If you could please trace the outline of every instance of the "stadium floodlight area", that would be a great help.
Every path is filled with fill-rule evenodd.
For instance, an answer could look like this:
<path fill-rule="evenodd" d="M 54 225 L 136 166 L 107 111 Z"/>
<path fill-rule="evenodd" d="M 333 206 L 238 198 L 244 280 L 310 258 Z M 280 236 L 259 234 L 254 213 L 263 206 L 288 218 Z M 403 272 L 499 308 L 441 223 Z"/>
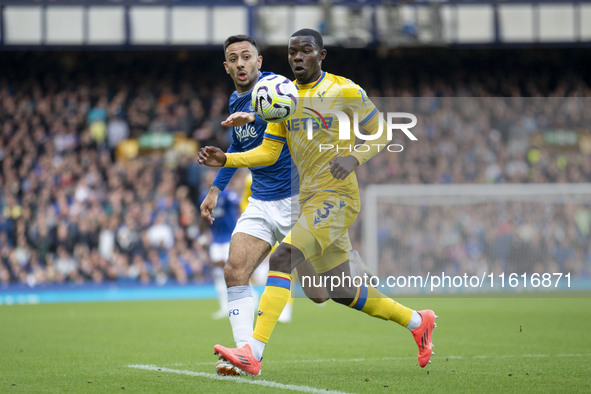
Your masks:
<path fill-rule="evenodd" d="M 325 44 L 346 47 L 389 47 L 433 45 L 503 45 L 587 44 L 591 36 L 591 0 L 517 0 L 506 2 L 491 0 L 463 0 L 367 1 L 347 0 L 271 1 L 169 0 L 87 0 L 83 1 L 61 0 L 0 0 L 0 48 L 37 47 L 73 47 L 121 49 L 131 47 L 158 49 L 173 47 L 217 48 L 229 35 L 247 32 L 257 37 L 260 45 L 285 46 L 285 40 L 292 32 L 304 27 L 314 27 L 324 32 Z"/>
<path fill-rule="evenodd" d="M 439 287 L 454 288 L 468 291 L 477 288 L 481 290 L 583 290 L 591 268 L 591 184 L 583 183 L 571 184 L 472 184 L 438 185 L 371 185 L 366 188 L 363 200 L 363 256 L 370 270 L 379 277 L 413 277 L 429 283 L 406 283 L 406 287 L 421 287 L 423 291 L 434 291 Z"/>

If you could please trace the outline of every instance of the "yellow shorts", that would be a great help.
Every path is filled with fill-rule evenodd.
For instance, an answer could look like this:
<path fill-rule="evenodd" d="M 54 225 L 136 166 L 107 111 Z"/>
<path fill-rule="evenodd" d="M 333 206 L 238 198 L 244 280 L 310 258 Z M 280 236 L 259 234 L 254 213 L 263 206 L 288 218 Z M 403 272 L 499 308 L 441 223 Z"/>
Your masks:
<path fill-rule="evenodd" d="M 348 233 L 348 228 L 352 225 L 359 213 L 359 200 L 333 192 L 319 192 L 304 202 L 301 207 L 300 215 L 296 224 L 288 234 L 283 241 L 299 249 L 312 264 L 318 273 L 323 273 L 335 267 L 348 260 L 351 244 Z"/>

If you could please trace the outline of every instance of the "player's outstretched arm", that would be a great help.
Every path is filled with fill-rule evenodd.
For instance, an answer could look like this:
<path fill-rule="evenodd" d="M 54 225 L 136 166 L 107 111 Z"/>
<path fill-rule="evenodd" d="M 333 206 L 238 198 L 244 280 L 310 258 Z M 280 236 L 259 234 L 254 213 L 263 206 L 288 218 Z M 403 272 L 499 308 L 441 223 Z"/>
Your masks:
<path fill-rule="evenodd" d="M 248 123 L 255 122 L 255 113 L 240 112 L 236 112 L 229 115 L 227 119 L 221 122 L 221 125 L 225 127 L 238 127 Z"/>
<path fill-rule="evenodd" d="M 219 148 L 211 146 L 205 146 L 199 150 L 198 155 L 198 160 L 200 164 L 206 165 L 212 167 L 223 167 L 226 162 L 226 154 Z"/>
<path fill-rule="evenodd" d="M 227 153 L 225 156 L 227 160 L 224 165 L 227 167 L 249 167 L 266 166 L 274 164 L 279 157 L 283 147 L 284 142 L 278 141 L 277 140 L 265 137 L 262 143 L 257 147 L 248 151 L 244 152 Z"/>
<path fill-rule="evenodd" d="M 211 186 L 207 194 L 200 207 L 201 215 L 204 219 L 208 221 L 211 226 L 215 220 L 211 215 L 217 204 L 218 195 L 221 190 L 215 186 Z"/>
<path fill-rule="evenodd" d="M 280 155 L 284 142 L 277 141 L 269 138 L 265 138 L 262 144 L 255 148 L 245 152 L 225 153 L 220 148 L 208 146 L 201 148 L 198 154 L 199 163 L 212 167 L 252 167 L 273 165 L 276 162 Z"/>

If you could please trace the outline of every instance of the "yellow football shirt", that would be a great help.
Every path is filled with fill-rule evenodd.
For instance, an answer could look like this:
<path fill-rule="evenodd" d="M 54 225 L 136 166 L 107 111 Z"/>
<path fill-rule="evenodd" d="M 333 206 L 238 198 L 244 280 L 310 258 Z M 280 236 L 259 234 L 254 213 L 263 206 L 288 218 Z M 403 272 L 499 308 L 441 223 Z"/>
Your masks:
<path fill-rule="evenodd" d="M 355 138 L 353 130 L 355 119 L 360 126 L 371 128 L 377 125 L 378 111 L 374 105 L 367 97 L 363 89 L 346 78 L 323 72 L 318 80 L 309 84 L 296 84 L 299 95 L 298 109 L 290 119 L 282 123 L 269 123 L 264 137 L 280 141 L 287 141 L 291 154 L 300 174 L 300 198 L 304 200 L 318 191 L 333 191 L 354 198 L 358 198 L 358 185 L 354 172 L 343 180 L 336 180 L 330 172 L 330 162 L 334 157 L 354 154 Z M 340 121 L 334 110 L 341 111 L 350 119 L 346 139 L 342 139 Z M 365 158 L 358 158 L 361 165 Z"/>
<path fill-rule="evenodd" d="M 344 180 L 336 180 L 330 172 L 330 162 L 334 157 L 352 155 L 362 164 L 377 153 L 388 141 L 386 132 L 370 143 L 356 145 L 354 127 L 365 129 L 369 134 L 375 134 L 379 129 L 379 111 L 367 97 L 363 89 L 346 78 L 323 72 L 317 81 L 309 84 L 297 84 L 299 100 L 297 110 L 290 119 L 282 123 L 269 123 L 265 133 L 265 140 L 258 147 L 246 152 L 227 153 L 225 167 L 247 167 L 269 165 L 276 161 L 284 143 L 288 143 L 292 157 L 300 176 L 300 200 L 305 200 L 315 193 L 322 191 L 335 192 L 355 199 L 359 196 L 356 176 L 353 172 Z M 345 115 L 345 122 L 341 125 L 341 115 Z"/>

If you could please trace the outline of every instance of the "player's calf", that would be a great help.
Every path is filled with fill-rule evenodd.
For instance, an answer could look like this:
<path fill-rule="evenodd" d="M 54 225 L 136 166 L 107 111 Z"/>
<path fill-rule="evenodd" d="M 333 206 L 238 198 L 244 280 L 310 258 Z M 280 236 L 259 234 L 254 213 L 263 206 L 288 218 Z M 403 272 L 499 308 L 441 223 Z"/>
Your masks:
<path fill-rule="evenodd" d="M 360 289 L 351 278 L 348 268 L 348 262 L 346 262 L 324 273 L 320 274 L 322 282 L 328 295 L 333 301 L 346 306 L 350 306 L 358 294 Z"/>

